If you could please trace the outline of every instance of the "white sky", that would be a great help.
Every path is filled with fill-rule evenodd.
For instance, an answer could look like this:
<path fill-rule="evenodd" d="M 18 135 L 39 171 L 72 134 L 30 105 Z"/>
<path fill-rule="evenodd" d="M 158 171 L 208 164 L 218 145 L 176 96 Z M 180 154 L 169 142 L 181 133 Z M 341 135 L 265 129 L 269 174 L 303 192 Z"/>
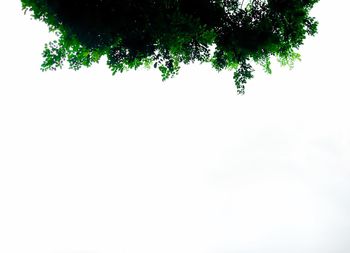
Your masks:
<path fill-rule="evenodd" d="M 321 1 L 312 12 L 320 22 L 318 37 L 307 39 L 301 51 L 303 60 L 291 71 L 275 66 L 273 76 L 265 75 L 260 69 L 248 85 L 246 96 L 236 96 L 231 72 L 218 73 L 206 65 L 185 66 L 175 79 L 162 83 L 158 71 L 133 71 L 113 77 L 104 63 L 76 72 L 67 70 L 43 73 L 39 71 L 43 46 L 53 35 L 48 35 L 46 26 L 23 15 L 20 9 L 20 0 L 4 2 L 0 11 L 1 37 L 0 116 L 0 252 L 11 253 L 207 253 L 350 253 L 350 139 L 348 62 L 349 58 L 348 11 L 350 4 L 346 0 Z"/>

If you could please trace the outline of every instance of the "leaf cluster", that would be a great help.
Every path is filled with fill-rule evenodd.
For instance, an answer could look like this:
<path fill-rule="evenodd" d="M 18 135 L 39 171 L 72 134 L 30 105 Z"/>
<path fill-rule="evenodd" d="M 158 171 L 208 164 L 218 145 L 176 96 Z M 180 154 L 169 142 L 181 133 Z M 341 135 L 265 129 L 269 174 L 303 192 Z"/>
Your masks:
<path fill-rule="evenodd" d="M 271 73 L 271 57 L 277 57 L 282 65 L 293 66 L 294 61 L 301 58 L 297 52 L 307 35 L 316 35 L 318 22 L 308 14 L 318 0 L 249 0 L 245 2 L 241 0 L 81 0 L 22 0 L 23 10 L 31 12 L 33 17 L 46 23 L 51 31 L 57 33 L 57 39 L 46 44 L 43 53 L 42 70 L 55 70 L 62 67 L 66 61 L 71 69 L 78 70 L 83 66 L 88 67 L 100 60 L 102 56 L 107 56 L 107 63 L 113 74 L 131 69 L 136 69 L 142 66 L 159 68 L 163 81 L 179 73 L 180 64 L 187 64 L 197 61 L 201 63 L 208 62 L 218 71 L 226 69 L 234 71 L 233 78 L 239 94 L 243 94 L 247 81 L 253 77 L 253 62 L 260 64 L 267 73 Z"/>

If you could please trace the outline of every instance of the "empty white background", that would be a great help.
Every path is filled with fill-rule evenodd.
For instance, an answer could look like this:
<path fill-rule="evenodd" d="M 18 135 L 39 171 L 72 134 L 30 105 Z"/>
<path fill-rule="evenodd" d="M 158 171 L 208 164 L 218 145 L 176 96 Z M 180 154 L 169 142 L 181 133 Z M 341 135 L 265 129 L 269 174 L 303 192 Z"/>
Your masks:
<path fill-rule="evenodd" d="M 316 37 L 307 39 L 301 49 L 302 59 L 291 72 L 274 64 L 272 76 L 266 75 L 258 68 L 245 96 L 236 96 L 231 72 L 216 73 L 209 65 L 186 65 L 176 78 L 163 83 L 157 70 L 140 70 L 112 76 L 104 63 L 76 72 L 66 69 L 55 72 L 40 73 L 41 55 L 44 43 L 50 40 L 46 26 L 23 15 L 20 6 L 20 0 L 3 2 L 1 7 L 0 142 L 0 252 L 9 253 L 205 253 L 350 253 L 350 128 L 349 111 L 350 105 L 348 13 L 349 5 L 346 0 L 320 1 L 312 12 L 320 22 L 319 33 Z"/>

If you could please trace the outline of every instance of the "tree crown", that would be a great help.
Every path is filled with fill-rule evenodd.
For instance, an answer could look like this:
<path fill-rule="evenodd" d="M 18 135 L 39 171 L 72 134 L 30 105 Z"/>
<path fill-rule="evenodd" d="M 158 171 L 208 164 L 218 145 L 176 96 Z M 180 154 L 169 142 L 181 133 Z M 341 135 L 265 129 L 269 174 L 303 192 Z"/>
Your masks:
<path fill-rule="evenodd" d="M 33 17 L 46 23 L 51 31 L 57 33 L 57 39 L 46 44 L 43 53 L 44 60 L 41 67 L 42 71 L 62 68 L 64 62 L 68 62 L 69 68 L 77 70 L 84 66 L 88 67 L 100 60 L 102 56 L 107 56 L 107 63 L 113 74 L 142 66 L 158 68 L 161 72 L 163 80 L 176 75 L 179 71 L 181 63 L 187 64 L 195 61 L 211 63 L 214 69 L 219 71 L 225 69 L 234 70 L 234 80 L 238 93 L 243 94 L 247 81 L 253 77 L 253 68 L 251 63 L 255 62 L 263 66 L 266 72 L 271 73 L 270 58 L 274 56 L 278 58 L 282 65 L 292 66 L 294 61 L 301 58 L 297 51 L 307 35 L 315 35 L 317 31 L 317 21 L 308 14 L 318 0 L 249 0 L 245 2 L 240 0 L 99 0 L 21 0 L 24 11 L 31 11 Z"/>

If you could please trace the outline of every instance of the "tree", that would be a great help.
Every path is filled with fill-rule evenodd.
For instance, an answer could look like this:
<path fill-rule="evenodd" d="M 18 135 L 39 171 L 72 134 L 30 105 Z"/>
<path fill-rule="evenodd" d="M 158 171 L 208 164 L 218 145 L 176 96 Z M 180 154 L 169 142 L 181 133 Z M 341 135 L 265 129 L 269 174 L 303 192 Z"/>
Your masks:
<path fill-rule="evenodd" d="M 318 22 L 308 14 L 318 0 L 190 0 L 21 0 L 24 12 L 31 11 L 33 17 L 46 23 L 51 31 L 57 33 L 57 39 L 46 44 L 43 53 L 42 70 L 55 70 L 62 67 L 65 62 L 69 63 L 69 68 L 77 70 L 84 66 L 88 67 L 100 60 L 102 56 L 107 56 L 107 63 L 113 74 L 142 66 L 158 68 L 164 80 L 177 74 L 182 63 L 187 64 L 197 61 L 211 63 L 216 70 L 230 69 L 234 71 L 233 78 L 239 94 L 244 94 L 245 85 L 253 76 L 252 61 L 262 65 L 267 73 L 271 73 L 270 62 L 271 57 L 277 57 L 282 65 L 290 65 L 301 56 L 296 52 L 307 35 L 316 35 Z"/>

